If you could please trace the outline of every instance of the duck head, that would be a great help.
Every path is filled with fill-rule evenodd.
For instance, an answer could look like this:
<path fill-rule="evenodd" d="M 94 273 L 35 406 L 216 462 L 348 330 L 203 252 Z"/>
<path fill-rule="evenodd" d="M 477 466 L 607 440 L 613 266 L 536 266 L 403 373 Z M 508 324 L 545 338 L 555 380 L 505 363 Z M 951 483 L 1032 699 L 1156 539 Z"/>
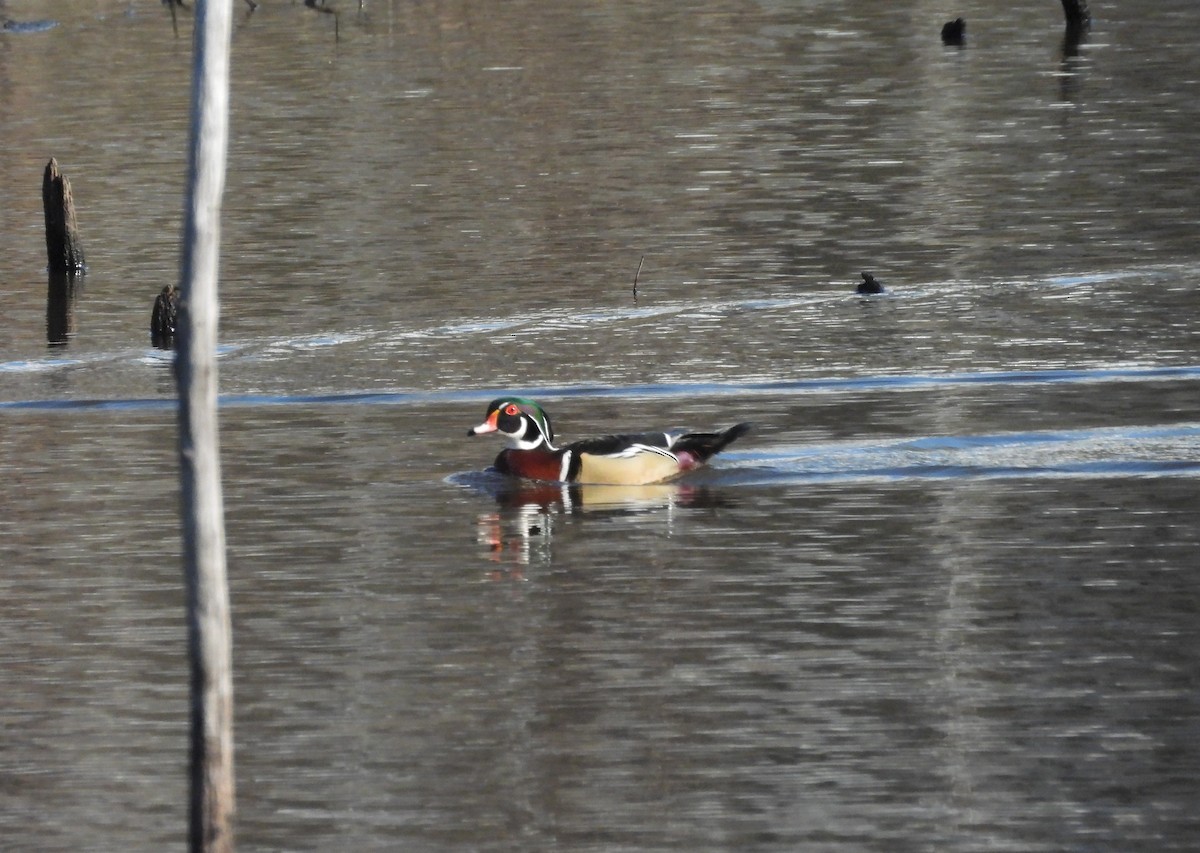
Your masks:
<path fill-rule="evenodd" d="M 553 449 L 554 434 L 549 418 L 541 407 L 534 401 L 517 397 L 503 397 L 488 403 L 486 420 L 468 431 L 468 435 L 480 435 L 497 432 L 505 436 L 510 447 L 520 450 L 532 450 L 541 447 Z"/>

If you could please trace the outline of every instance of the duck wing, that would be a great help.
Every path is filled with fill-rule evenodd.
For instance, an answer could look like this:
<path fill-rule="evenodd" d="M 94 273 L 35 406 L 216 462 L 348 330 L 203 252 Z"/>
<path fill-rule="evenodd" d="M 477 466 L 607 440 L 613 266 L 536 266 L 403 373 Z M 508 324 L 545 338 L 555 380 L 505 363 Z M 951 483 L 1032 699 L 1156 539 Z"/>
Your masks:
<path fill-rule="evenodd" d="M 582 483 L 628 485 L 642 485 L 667 480 L 703 464 L 751 428 L 750 423 L 741 423 L 720 432 L 706 433 L 652 433 L 613 435 L 579 441 L 564 447 L 566 479 Z"/>
<path fill-rule="evenodd" d="M 614 455 L 623 453 L 634 447 L 658 448 L 668 451 L 679 436 L 678 433 L 653 432 L 636 434 L 616 434 L 580 440 L 568 445 L 563 449 L 595 455 Z"/>
<path fill-rule="evenodd" d="M 578 441 L 563 448 L 567 461 L 567 478 L 572 481 L 588 484 L 641 485 L 663 481 L 679 474 L 681 470 L 679 458 L 668 449 L 673 442 L 674 436 L 664 433 L 610 435 Z"/>

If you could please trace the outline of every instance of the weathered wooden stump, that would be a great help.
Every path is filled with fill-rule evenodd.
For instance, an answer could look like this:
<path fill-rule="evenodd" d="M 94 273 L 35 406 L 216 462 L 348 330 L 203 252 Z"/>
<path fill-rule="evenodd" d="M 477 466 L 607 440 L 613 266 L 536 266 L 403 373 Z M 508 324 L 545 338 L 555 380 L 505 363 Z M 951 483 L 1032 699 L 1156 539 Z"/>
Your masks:
<path fill-rule="evenodd" d="M 151 340 L 154 347 L 162 349 L 170 349 L 174 346 L 178 320 L 179 287 L 172 285 L 166 285 L 155 300 L 151 316 Z"/>
<path fill-rule="evenodd" d="M 60 170 L 56 160 L 52 158 L 45 169 L 43 180 L 43 198 L 49 271 L 55 272 L 78 273 L 85 269 L 84 256 L 77 226 L 70 181 Z"/>
<path fill-rule="evenodd" d="M 52 346 L 64 346 L 75 331 L 75 304 L 78 291 L 77 277 L 81 278 L 85 271 L 84 257 L 77 227 L 73 198 L 69 179 L 60 172 L 57 162 L 52 158 L 46 167 L 43 178 L 43 200 L 48 259 L 47 322 L 47 341 Z"/>

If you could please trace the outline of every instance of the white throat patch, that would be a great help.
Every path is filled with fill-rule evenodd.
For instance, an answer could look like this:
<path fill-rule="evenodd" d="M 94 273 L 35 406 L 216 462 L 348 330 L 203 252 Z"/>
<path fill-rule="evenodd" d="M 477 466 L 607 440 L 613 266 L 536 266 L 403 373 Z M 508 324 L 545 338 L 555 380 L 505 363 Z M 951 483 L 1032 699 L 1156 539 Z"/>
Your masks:
<path fill-rule="evenodd" d="M 548 448 L 550 442 L 546 442 L 538 426 L 530 420 L 522 418 L 523 427 L 521 433 L 507 437 L 510 448 L 520 450 L 534 450 L 544 443 Z"/>

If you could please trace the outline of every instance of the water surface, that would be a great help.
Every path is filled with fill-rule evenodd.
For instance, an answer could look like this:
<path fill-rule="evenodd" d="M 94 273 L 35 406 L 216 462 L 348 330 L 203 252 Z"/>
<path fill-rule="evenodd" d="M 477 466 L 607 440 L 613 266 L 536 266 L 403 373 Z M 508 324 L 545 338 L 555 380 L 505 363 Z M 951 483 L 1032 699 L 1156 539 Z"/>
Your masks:
<path fill-rule="evenodd" d="M 335 42 L 330 15 L 271 0 L 236 14 L 231 152 L 222 261 L 222 443 L 235 639 L 239 845 L 246 850 L 1191 850 L 1198 834 L 1196 488 L 1200 464 L 1195 161 L 1200 104 L 1196 17 L 1187 1 L 1105 7 L 1078 55 L 1064 57 L 1059 4 L 967 5 L 968 46 L 941 46 L 942 11 L 924 3 L 534 3 L 343 4 Z M 171 355 L 148 346 L 152 298 L 177 276 L 191 19 L 135 2 L 6 2 L 4 16 L 58 25 L 0 35 L 0 541 L 0 834 L 14 850 L 168 849 L 185 843 L 186 691 Z M 710 468 L 680 483 L 634 490 L 514 486 L 484 472 L 497 445 L 464 436 L 490 398 L 511 390 L 540 398 L 565 439 L 619 429 L 757 424 Z M 89 266 L 65 341 L 48 342 L 39 177 L 50 155 L 73 181 Z M 890 290 L 867 300 L 852 293 L 864 269 Z"/>

